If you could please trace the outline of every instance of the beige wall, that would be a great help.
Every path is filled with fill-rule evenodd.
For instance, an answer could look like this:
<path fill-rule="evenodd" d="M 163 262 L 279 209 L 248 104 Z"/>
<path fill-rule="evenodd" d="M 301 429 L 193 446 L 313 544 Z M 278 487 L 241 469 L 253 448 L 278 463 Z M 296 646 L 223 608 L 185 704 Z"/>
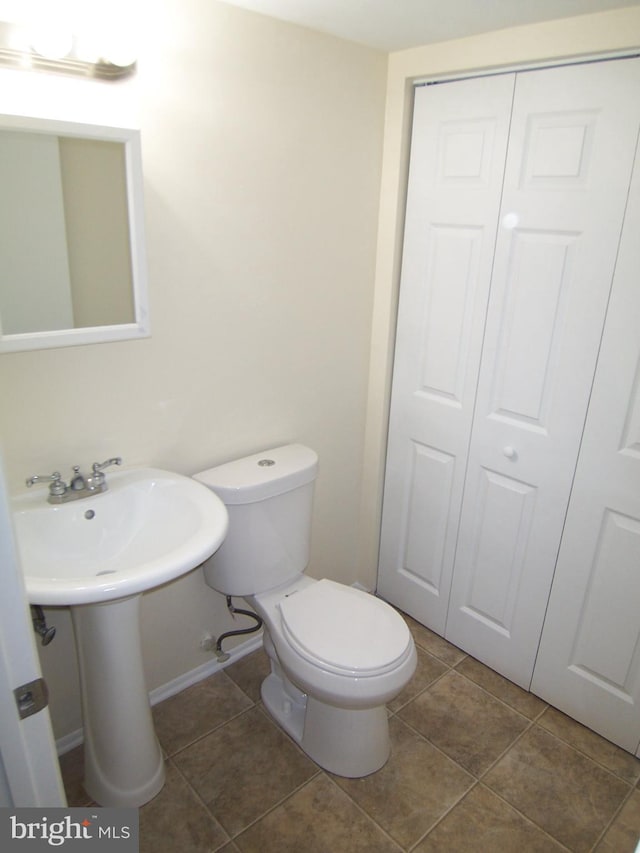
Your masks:
<path fill-rule="evenodd" d="M 12 490 L 21 490 L 25 476 L 120 454 L 128 464 L 153 464 L 188 474 L 232 457 L 291 440 L 306 442 L 321 454 L 316 494 L 311 573 L 375 584 L 379 511 L 400 248 L 410 84 L 412 77 L 591 53 L 640 44 L 640 9 L 512 30 L 394 54 L 389 59 L 375 52 L 207 0 L 145 0 L 154 24 L 140 45 L 138 74 L 131 82 L 109 85 L 109 100 L 120 108 L 129 98 L 138 102 L 142 130 L 152 334 L 147 340 L 5 355 L 0 358 L 0 428 Z M 196 572 L 143 598 L 143 636 L 149 688 L 156 687 L 210 659 L 197 646 L 206 629 L 219 633 L 231 627 L 221 597 L 206 587 Z M 53 611 L 60 636 L 42 652 L 57 737 L 81 724 L 69 617 Z M 54 115 L 57 80 L 42 75 Z M 99 122 L 95 97 L 82 101 L 88 120 Z"/>
<path fill-rule="evenodd" d="M 640 6 L 628 9 L 497 31 L 474 37 L 394 53 L 389 56 L 383 166 L 379 215 L 379 228 L 366 427 L 364 447 L 360 536 L 360 580 L 366 586 L 374 585 L 377 562 L 379 530 L 397 301 L 399 288 L 402 235 L 412 100 L 411 91 L 414 80 L 566 59 L 597 56 L 640 47 Z"/>
<path fill-rule="evenodd" d="M 383 54 L 208 0 L 157 0 L 151 4 L 149 37 L 140 44 L 138 70 L 132 83 L 85 83 L 87 109 L 94 112 L 92 90 L 111 85 L 110 98 L 136 99 L 141 119 L 152 335 L 146 340 L 4 355 L 0 359 L 0 428 L 12 491 L 23 490 L 25 476 L 120 455 L 127 464 L 150 464 L 189 474 L 233 457 L 294 440 L 313 446 L 321 456 L 314 517 L 312 572 L 352 583 L 358 560 L 357 534 L 385 92 L 386 58 Z M 204 585 L 200 571 L 143 598 L 143 636 L 149 688 L 154 688 L 212 658 L 198 648 L 206 629 L 218 634 L 232 627 L 222 598 Z M 80 726 L 72 635 L 66 612 L 49 612 L 60 634 L 42 653 L 57 737 Z"/>

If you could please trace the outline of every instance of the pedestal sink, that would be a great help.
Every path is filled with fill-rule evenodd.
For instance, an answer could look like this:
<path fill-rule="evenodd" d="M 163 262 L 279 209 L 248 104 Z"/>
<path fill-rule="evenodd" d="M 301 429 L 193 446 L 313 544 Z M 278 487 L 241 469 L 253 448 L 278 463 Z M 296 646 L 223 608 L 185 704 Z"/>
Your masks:
<path fill-rule="evenodd" d="M 33 605 L 70 605 L 78 654 L 83 712 L 85 756 L 85 789 L 101 806 L 140 806 L 156 795 L 164 784 L 164 761 L 154 730 L 144 677 L 139 629 L 140 594 L 189 572 L 217 550 L 226 535 L 228 518 L 225 506 L 209 489 L 190 478 L 156 469 L 121 470 L 108 476 L 109 490 L 97 496 L 50 506 L 42 492 L 22 496 L 13 500 L 13 519 L 28 598 Z"/>

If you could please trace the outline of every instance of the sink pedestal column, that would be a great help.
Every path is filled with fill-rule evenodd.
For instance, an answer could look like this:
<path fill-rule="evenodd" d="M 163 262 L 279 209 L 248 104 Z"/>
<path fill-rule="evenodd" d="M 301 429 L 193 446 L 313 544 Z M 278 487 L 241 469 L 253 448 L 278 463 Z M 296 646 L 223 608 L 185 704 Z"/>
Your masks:
<path fill-rule="evenodd" d="M 71 607 L 79 663 L 84 729 L 85 790 L 99 805 L 107 807 L 138 807 L 152 799 L 163 788 L 165 773 L 162 752 L 155 734 L 144 676 L 139 628 L 140 594 L 126 599 Z"/>

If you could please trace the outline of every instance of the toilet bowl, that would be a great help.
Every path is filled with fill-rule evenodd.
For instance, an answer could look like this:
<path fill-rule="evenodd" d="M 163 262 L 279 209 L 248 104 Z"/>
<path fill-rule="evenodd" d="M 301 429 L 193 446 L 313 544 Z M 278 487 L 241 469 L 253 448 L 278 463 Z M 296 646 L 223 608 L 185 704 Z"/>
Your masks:
<path fill-rule="evenodd" d="M 319 765 L 338 775 L 353 777 L 368 775 L 384 765 L 390 751 L 386 703 L 395 697 L 410 680 L 416 665 L 415 649 L 405 621 L 384 602 L 364 592 L 327 580 L 316 581 L 302 575 L 297 581 L 260 595 L 247 597 L 266 625 L 265 647 L 272 664 L 272 671 L 261 687 L 262 701 L 274 718 Z"/>
<path fill-rule="evenodd" d="M 405 620 L 389 605 L 371 594 L 327 579 L 315 580 L 303 574 L 309 555 L 312 496 L 317 467 L 317 454 L 302 445 L 288 445 L 213 468 L 194 476 L 221 496 L 230 514 L 229 532 L 223 545 L 204 565 L 205 580 L 213 588 L 226 595 L 241 595 L 264 622 L 264 645 L 272 667 L 260 690 L 264 705 L 274 719 L 318 765 L 340 776 L 359 777 L 373 773 L 385 764 L 390 750 L 386 704 L 407 685 L 416 668 L 415 646 Z"/>

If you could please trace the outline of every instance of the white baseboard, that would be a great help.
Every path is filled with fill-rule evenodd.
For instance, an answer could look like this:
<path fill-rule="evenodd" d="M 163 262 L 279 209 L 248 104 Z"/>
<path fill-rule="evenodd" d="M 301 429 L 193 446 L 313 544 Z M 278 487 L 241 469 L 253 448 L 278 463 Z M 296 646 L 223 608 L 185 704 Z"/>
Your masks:
<path fill-rule="evenodd" d="M 203 664 L 152 690 L 149 694 L 149 699 L 152 706 L 174 695 L 223 669 L 239 660 L 262 646 L 262 634 L 240 644 L 229 651 L 230 658 L 222 663 L 216 659 L 210 660 Z M 56 748 L 59 757 L 84 742 L 83 729 L 80 728 L 56 740 Z"/>
<path fill-rule="evenodd" d="M 152 706 L 174 695 L 225 668 L 257 649 L 262 647 L 262 634 L 240 644 L 229 651 L 230 658 L 223 662 L 217 660 L 211 660 L 192 670 L 183 674 L 150 692 L 149 697 Z"/>
<path fill-rule="evenodd" d="M 68 752 L 77 746 L 83 743 L 83 729 L 80 728 L 60 738 L 56 739 L 56 749 L 59 757 Z"/>

